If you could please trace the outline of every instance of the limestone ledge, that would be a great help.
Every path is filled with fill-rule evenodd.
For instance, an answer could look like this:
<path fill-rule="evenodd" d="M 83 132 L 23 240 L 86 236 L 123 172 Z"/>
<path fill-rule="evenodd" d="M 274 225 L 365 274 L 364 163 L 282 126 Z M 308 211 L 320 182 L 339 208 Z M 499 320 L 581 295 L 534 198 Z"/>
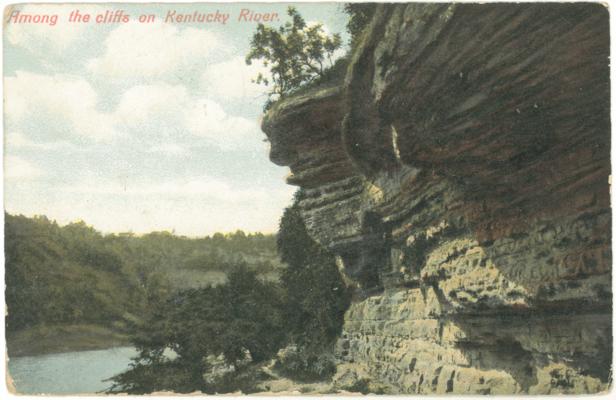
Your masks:
<path fill-rule="evenodd" d="M 608 14 L 602 4 L 414 4 L 378 5 L 374 19 L 353 53 L 345 80 L 304 91 L 278 102 L 265 116 L 262 127 L 271 142 L 270 160 L 291 169 L 287 182 L 303 188 L 300 209 L 311 237 L 335 254 L 346 283 L 354 290 L 354 302 L 345 316 L 344 332 L 336 350 L 340 362 L 335 384 L 342 388 L 364 380 L 374 392 L 407 393 L 513 394 L 595 393 L 607 390 L 611 383 L 611 210 L 609 196 L 610 155 Z"/>
<path fill-rule="evenodd" d="M 418 288 L 393 292 L 371 297 L 352 305 L 346 314 L 344 331 L 336 352 L 341 361 L 334 383 L 341 387 L 363 378 L 385 393 L 400 394 L 406 393 L 429 394 L 457 393 L 462 394 L 502 394 L 525 393 L 534 394 L 595 393 L 607 390 L 609 370 L 597 369 L 597 364 L 610 362 L 611 322 L 609 313 L 550 315 L 532 315 L 526 314 L 485 317 L 470 316 L 456 317 L 444 312 L 433 288 L 423 290 Z"/>

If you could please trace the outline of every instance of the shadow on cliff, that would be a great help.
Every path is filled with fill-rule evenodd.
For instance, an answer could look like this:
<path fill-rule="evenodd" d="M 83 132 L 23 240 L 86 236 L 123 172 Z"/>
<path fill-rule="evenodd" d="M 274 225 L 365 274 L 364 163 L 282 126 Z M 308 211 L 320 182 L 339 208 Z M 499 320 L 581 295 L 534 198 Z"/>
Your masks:
<path fill-rule="evenodd" d="M 415 4 L 381 5 L 351 59 L 343 90 L 322 91 L 302 102 L 289 102 L 275 109 L 263 127 L 272 141 L 272 161 L 292 167 L 292 182 L 310 190 L 314 198 L 303 203 L 312 223 L 312 233 L 341 257 L 350 275 L 365 286 L 366 295 L 396 287 L 434 286 L 444 311 L 443 321 L 452 320 L 465 334 L 457 344 L 472 366 L 482 370 L 502 370 L 510 374 L 525 392 L 538 383 L 538 371 L 548 365 L 562 364 L 606 382 L 610 379 L 611 346 L 611 215 L 609 191 L 610 152 L 609 15 L 602 4 Z M 444 257 L 442 271 L 437 271 L 426 281 L 421 273 L 432 250 L 446 242 L 454 243 Z M 488 263 L 498 274 L 469 274 L 467 283 L 446 268 L 457 268 L 455 258 L 469 270 L 481 271 Z M 398 263 L 390 254 L 406 258 L 408 281 L 399 282 Z M 573 380 L 554 373 L 552 385 L 566 390 Z M 453 283 L 445 294 L 439 286 L 449 279 L 464 282 L 456 287 Z M 487 277 L 498 281 L 485 283 L 485 294 L 473 284 Z M 467 250 L 485 253 L 479 258 L 465 259 Z M 470 239 L 467 249 L 456 248 L 457 239 Z M 388 273 L 386 282 L 374 272 L 378 268 Z M 421 172 L 405 175 L 397 173 L 405 168 Z M 463 294 L 477 299 L 463 304 Z"/>
<path fill-rule="evenodd" d="M 467 358 L 473 367 L 484 370 L 504 370 L 514 378 L 525 392 L 537 383 L 537 370 L 546 367 L 551 363 L 564 365 L 575 370 L 578 374 L 598 378 L 605 384 L 611 379 L 612 342 L 611 320 L 606 315 L 596 314 L 578 316 L 574 315 L 501 315 L 491 316 L 457 316 L 452 319 L 457 326 L 463 330 L 465 338 L 456 344 Z M 573 385 L 571 381 L 553 376 L 553 386 L 566 389 Z"/>
<path fill-rule="evenodd" d="M 612 352 L 611 305 L 611 215 L 608 179 L 610 175 L 609 16 L 602 4 L 577 4 L 437 5 L 410 4 L 380 7 L 350 65 L 346 87 L 347 110 L 341 130 L 346 152 L 369 182 L 384 181 L 381 192 L 392 192 L 397 182 L 385 182 L 399 168 L 416 168 L 422 171 L 412 181 L 398 186 L 398 193 L 375 207 L 396 233 L 394 243 L 407 257 L 407 268 L 422 270 L 431 251 L 446 242 L 429 282 L 439 294 L 440 303 L 466 337 L 457 344 L 473 366 L 483 370 L 505 370 L 527 391 L 538 383 L 537 370 L 557 363 L 608 382 Z M 566 391 L 574 379 L 554 374 L 551 384 Z M 444 220 L 450 231 L 430 232 Z M 483 257 L 470 257 L 465 252 L 482 251 Z"/>

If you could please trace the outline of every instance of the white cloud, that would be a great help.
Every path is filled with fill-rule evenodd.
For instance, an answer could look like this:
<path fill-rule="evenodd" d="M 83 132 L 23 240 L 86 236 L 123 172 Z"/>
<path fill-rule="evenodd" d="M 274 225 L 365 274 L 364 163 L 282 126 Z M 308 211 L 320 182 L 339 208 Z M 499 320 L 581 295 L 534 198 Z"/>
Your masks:
<path fill-rule="evenodd" d="M 97 108 L 99 97 L 93 87 L 85 79 L 64 75 L 41 75 L 17 70 L 16 76 L 5 78 L 5 118 L 12 133 L 7 138 L 7 144 L 12 147 L 27 147 L 51 150 L 66 146 L 56 137 L 68 131 L 70 138 L 88 138 L 97 141 L 117 136 L 121 132 L 141 142 L 147 142 L 150 151 L 179 154 L 183 152 L 176 146 L 172 148 L 168 145 L 161 147 L 162 143 L 174 143 L 178 144 L 188 136 L 197 136 L 222 149 L 231 149 L 253 145 L 259 141 L 257 121 L 228 114 L 218 102 L 189 93 L 185 86 L 162 83 L 133 86 L 122 94 L 114 112 L 100 112 Z M 49 136 L 44 141 L 39 140 L 45 135 Z"/>
<path fill-rule="evenodd" d="M 45 54 L 49 52 L 59 55 L 84 38 L 84 34 L 94 28 L 90 23 L 67 23 L 70 12 L 75 9 L 74 5 L 64 4 L 28 4 L 21 6 L 9 6 L 5 11 L 5 19 L 10 21 L 4 24 L 6 38 L 10 44 L 24 48 L 36 54 Z M 22 16 L 44 15 L 49 16 L 48 23 L 12 23 L 9 19 L 18 10 L 17 17 Z M 86 7 L 79 7 L 80 11 L 94 14 L 104 10 L 97 6 L 90 5 Z M 53 17 L 57 18 L 55 25 Z"/>
<path fill-rule="evenodd" d="M 201 67 L 213 53 L 219 53 L 225 50 L 224 44 L 217 35 L 204 29 L 188 28 L 181 30 L 172 25 L 163 23 L 145 24 L 131 22 L 114 29 L 105 40 L 105 52 L 101 57 L 93 59 L 87 62 L 87 67 L 92 73 L 119 79 L 159 78 L 168 75 L 185 74 L 187 70 Z"/>
<path fill-rule="evenodd" d="M 19 157 L 9 155 L 4 158 L 4 177 L 8 180 L 28 180 L 37 178 L 43 176 L 43 171 L 39 168 L 28 161 Z"/>
<path fill-rule="evenodd" d="M 133 128 L 142 128 L 153 122 L 156 124 L 167 123 L 177 124 L 189 99 L 188 92 L 184 86 L 160 83 L 149 85 L 140 85 L 134 86 L 124 92 L 121 97 L 115 113 L 118 122 Z"/>
<path fill-rule="evenodd" d="M 229 115 L 216 101 L 191 95 L 184 86 L 163 84 L 141 85 L 130 88 L 122 96 L 115 114 L 118 122 L 130 128 L 134 132 L 148 132 L 153 136 L 157 130 L 160 137 L 178 138 L 183 133 L 187 133 L 207 139 L 211 143 L 221 148 L 226 149 L 244 146 L 251 137 L 258 138 L 258 127 L 255 121 L 240 117 Z"/>
<path fill-rule="evenodd" d="M 259 131 L 256 122 L 240 117 L 228 115 L 218 103 L 208 99 L 199 99 L 190 106 L 187 110 L 186 119 L 188 130 L 195 135 L 210 139 L 221 147 L 227 147 L 237 145 L 242 145 L 241 141 L 249 135 L 255 135 Z"/>
<path fill-rule="evenodd" d="M 37 142 L 30 139 L 21 133 L 17 132 L 9 132 L 5 137 L 5 142 L 7 149 L 32 149 L 46 151 L 71 150 L 72 152 L 77 151 L 83 151 L 87 150 L 86 148 L 74 145 L 74 144 L 66 141 L 44 142 Z"/>
<path fill-rule="evenodd" d="M 17 71 L 14 77 L 4 77 L 5 117 L 9 125 L 14 126 L 28 125 L 29 121 L 44 115 L 48 118 L 46 122 L 48 128 L 56 124 L 62 124 L 73 135 L 82 136 L 98 140 L 108 138 L 115 134 L 111 116 L 97 111 L 98 96 L 93 87 L 83 78 L 66 75 L 44 75 L 21 71 Z"/>
<path fill-rule="evenodd" d="M 121 184 L 114 182 L 100 183 L 96 185 L 86 184 L 73 185 L 60 188 L 58 189 L 67 193 L 121 196 L 151 196 L 167 198 L 193 198 L 206 199 L 218 202 L 231 203 L 244 203 L 248 202 L 265 203 L 274 196 L 281 194 L 258 188 L 246 188 L 240 185 L 234 186 L 225 181 L 208 176 L 198 176 L 194 177 L 182 178 L 155 183 L 127 183 Z"/>
<path fill-rule="evenodd" d="M 179 156 L 187 154 L 187 149 L 179 144 L 170 142 L 171 143 L 163 143 L 151 146 L 147 151 L 151 153 L 155 153 L 168 156 Z"/>
<path fill-rule="evenodd" d="M 174 230 L 179 234 L 197 236 L 240 229 L 253 232 L 275 232 L 282 210 L 291 200 L 294 189 L 289 186 L 283 186 L 278 190 L 269 190 L 258 188 L 247 188 L 242 185 L 231 185 L 216 178 L 202 176 L 181 180 L 169 180 L 158 184 L 154 182 L 123 186 L 112 180 L 95 184 L 88 182 L 67 186 L 56 187 L 51 191 L 21 188 L 13 184 L 7 194 L 6 208 L 9 213 L 29 215 L 44 214 L 64 224 L 77 220 L 83 220 L 104 232 L 131 232 L 142 233 L 160 230 Z"/>
<path fill-rule="evenodd" d="M 269 76 L 269 70 L 256 60 L 250 65 L 246 65 L 244 58 L 238 56 L 223 62 L 209 65 L 205 70 L 201 76 L 201 85 L 208 96 L 212 96 L 235 99 L 240 98 L 256 99 L 263 95 L 267 92 L 267 87 L 261 84 L 257 84 L 251 81 L 261 73 L 266 76 Z M 264 101 L 261 97 L 258 101 Z"/>
<path fill-rule="evenodd" d="M 265 99 L 257 95 L 269 88 L 251 83 L 260 70 L 258 66 L 245 66 L 240 50 L 231 48 L 241 42 L 248 43 L 255 28 L 212 31 L 171 24 L 68 24 L 66 11 L 78 8 L 88 14 L 119 7 L 112 5 L 16 5 L 24 12 L 40 14 L 57 10 L 59 21 L 54 27 L 38 24 L 11 25 L 5 21 L 5 46 L 7 50 L 5 88 L 6 176 L 5 205 L 9 211 L 28 215 L 44 214 L 64 222 L 82 219 L 107 232 L 176 229 L 179 233 L 200 234 L 239 229 L 255 231 L 274 231 L 282 210 L 289 202 L 294 188 L 283 184 L 284 171 L 269 164 L 256 118 Z M 152 3 L 145 8 L 136 5 L 124 7 L 134 19 L 137 8 L 159 14 L 167 7 Z M 246 104 L 245 99 L 256 96 L 254 104 Z M 102 143 L 94 139 L 113 138 Z M 207 141 L 219 147 L 205 146 Z M 74 154 L 81 149 L 88 154 Z M 215 178 L 200 173 L 214 174 Z"/>
<path fill-rule="evenodd" d="M 26 148 L 30 147 L 35 148 L 39 146 L 39 144 L 30 140 L 22 134 L 17 132 L 10 132 L 5 135 L 5 143 L 8 147 L 13 148 Z"/>

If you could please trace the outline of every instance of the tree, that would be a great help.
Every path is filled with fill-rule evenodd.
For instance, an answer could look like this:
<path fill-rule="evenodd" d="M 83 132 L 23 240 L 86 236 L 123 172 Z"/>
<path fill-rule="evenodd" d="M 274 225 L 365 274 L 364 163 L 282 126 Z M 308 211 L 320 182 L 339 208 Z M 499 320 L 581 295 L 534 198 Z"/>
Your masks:
<path fill-rule="evenodd" d="M 276 253 L 275 235 L 249 235 L 240 231 L 226 237 L 219 233 L 210 238 L 192 239 L 176 236 L 169 232 L 155 232 L 141 236 L 102 234 L 82 221 L 62 226 L 43 216 L 30 218 L 5 214 L 5 278 L 7 284 L 5 298 L 8 310 L 6 329 L 10 337 L 8 345 L 11 353 L 27 350 L 38 342 L 36 336 L 50 330 L 79 329 L 78 325 L 96 325 L 116 333 L 127 334 L 149 310 L 158 309 L 178 291 L 192 287 L 198 287 L 217 280 L 209 277 L 211 271 L 229 273 L 234 262 L 246 259 L 247 268 L 263 278 L 274 279 L 280 267 Z M 32 338 L 27 340 L 18 340 L 23 337 Z"/>
<path fill-rule="evenodd" d="M 265 66 L 269 67 L 271 76 L 267 77 L 260 73 L 255 79 L 256 83 L 263 84 L 267 86 L 272 85 L 270 96 L 281 97 L 292 92 L 302 86 L 323 77 L 326 70 L 334 65 L 334 52 L 341 47 L 342 43 L 340 35 L 336 34 L 330 36 L 325 33 L 322 23 L 307 25 L 305 21 L 295 7 L 288 7 L 288 15 L 293 19 L 277 29 L 259 24 L 252 38 L 250 51 L 246 57 L 246 62 L 249 66 L 254 60 L 262 60 Z"/>
<path fill-rule="evenodd" d="M 331 354 L 333 344 L 341 332 L 345 312 L 350 304 L 350 295 L 335 264 L 334 257 L 319 245 L 309 236 L 299 209 L 298 201 L 302 193 L 298 192 L 293 205 L 285 210 L 281 221 L 277 239 L 280 257 L 288 265 L 281 275 L 281 282 L 286 293 L 285 316 L 291 340 L 299 349 L 293 366 L 286 368 L 292 372 L 295 378 L 306 379 L 321 379 L 334 372 L 334 366 L 323 368 L 320 361 L 323 355 Z"/>
<path fill-rule="evenodd" d="M 235 367 L 236 371 L 241 371 L 247 350 L 255 363 L 270 359 L 283 344 L 286 336 L 281 311 L 281 298 L 280 289 L 277 285 L 259 280 L 256 273 L 242 264 L 234 265 L 226 283 L 220 286 L 185 290 L 172 297 L 158 308 L 153 309 L 133 339 L 133 343 L 141 352 L 134 360 L 129 370 L 114 376 L 110 393 L 124 392 L 140 394 L 163 390 L 184 393 L 198 390 L 208 393 L 224 389 L 207 382 L 204 376 L 212 367 L 208 364 L 208 356 L 223 355 L 225 362 Z M 164 355 L 168 348 L 178 355 L 173 359 Z"/>

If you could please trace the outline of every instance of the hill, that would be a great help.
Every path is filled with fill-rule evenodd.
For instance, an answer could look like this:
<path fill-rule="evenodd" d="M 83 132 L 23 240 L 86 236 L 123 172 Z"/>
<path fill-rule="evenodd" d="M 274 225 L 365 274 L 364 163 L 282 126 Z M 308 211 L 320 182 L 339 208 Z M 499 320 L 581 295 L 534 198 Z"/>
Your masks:
<path fill-rule="evenodd" d="M 257 273 L 261 279 L 275 280 L 282 265 L 276 254 L 275 235 L 249 234 L 239 231 L 232 234 L 217 233 L 210 237 L 190 238 L 166 232 L 156 232 L 140 236 L 132 234 L 102 234 L 82 221 L 62 226 L 44 216 L 30 218 L 5 214 L 6 301 L 8 312 L 6 323 L 9 352 L 14 355 L 100 347 L 121 342 L 134 323 L 139 321 L 149 307 L 154 307 L 173 293 L 183 289 L 203 287 L 224 282 L 231 266 L 242 262 Z M 96 331 L 100 340 L 92 340 L 91 331 Z"/>

